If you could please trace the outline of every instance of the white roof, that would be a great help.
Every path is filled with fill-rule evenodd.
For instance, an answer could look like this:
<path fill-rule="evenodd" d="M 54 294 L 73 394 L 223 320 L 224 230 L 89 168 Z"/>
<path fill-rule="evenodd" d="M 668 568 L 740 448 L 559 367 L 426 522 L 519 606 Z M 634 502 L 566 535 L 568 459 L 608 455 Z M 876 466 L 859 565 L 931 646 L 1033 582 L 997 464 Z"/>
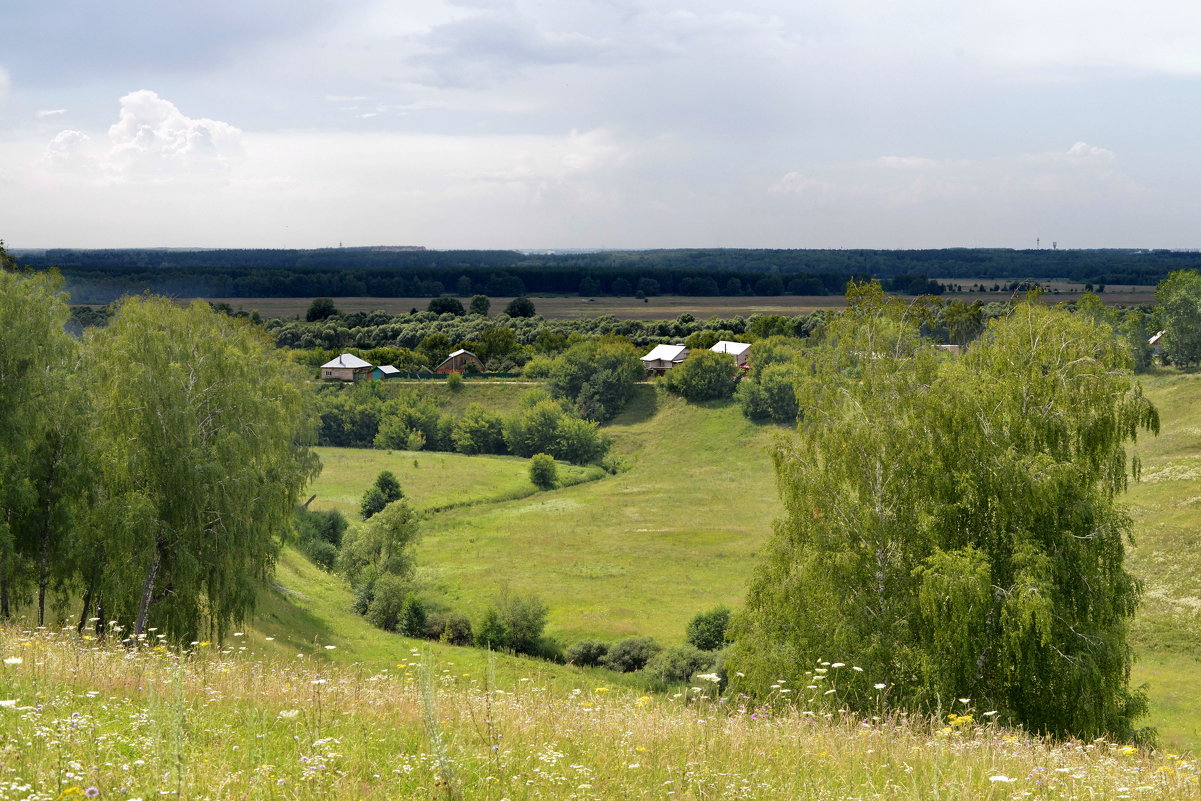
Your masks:
<path fill-rule="evenodd" d="M 689 349 L 684 345 L 680 344 L 674 345 L 670 345 L 661 344 L 655 346 L 650 352 L 640 359 L 644 361 L 673 361 L 681 360 L 686 356 Z"/>
<path fill-rule="evenodd" d="M 352 354 L 344 353 L 320 367 L 324 368 L 371 368 L 371 364 Z"/>
<path fill-rule="evenodd" d="M 721 340 L 714 345 L 709 349 L 718 353 L 725 353 L 737 356 L 746 353 L 751 346 L 750 344 L 730 341 Z"/>
<path fill-rule="evenodd" d="M 460 355 L 466 354 L 467 355 L 475 356 L 476 355 L 464 349 L 460 349 L 451 353 L 447 359 L 448 360 Z"/>
<path fill-rule="evenodd" d="M 1148 344 L 1153 346 L 1157 344 L 1162 337 L 1166 332 L 1166 330 L 1161 330 L 1154 335 L 1148 340 Z"/>
<path fill-rule="evenodd" d="M 377 368 L 385 375 L 396 374 L 400 374 L 400 370 L 392 365 L 381 365 Z"/>

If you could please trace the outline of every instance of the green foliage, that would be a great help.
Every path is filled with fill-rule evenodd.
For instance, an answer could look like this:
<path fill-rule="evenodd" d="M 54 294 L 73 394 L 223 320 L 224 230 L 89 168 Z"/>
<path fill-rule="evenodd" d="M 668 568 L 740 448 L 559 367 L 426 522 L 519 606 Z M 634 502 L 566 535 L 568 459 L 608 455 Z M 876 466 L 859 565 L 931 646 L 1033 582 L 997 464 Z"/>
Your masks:
<path fill-rule="evenodd" d="M 377 477 L 374 483 L 364 494 L 360 503 L 360 514 L 365 521 L 382 510 L 389 504 L 404 497 L 404 494 L 394 474 L 389 471 L 382 471 Z"/>
<path fill-rule="evenodd" d="M 414 598 L 411 594 L 411 583 L 407 578 L 391 573 L 383 573 L 373 582 L 371 599 L 365 611 L 365 616 L 372 625 L 385 631 L 399 631 L 409 634 L 400 628 L 406 614 L 412 614 L 408 604 Z"/>
<path fill-rule="evenodd" d="M 310 407 L 302 373 L 280 359 L 260 332 L 247 322 L 214 313 L 205 303 L 182 308 L 165 299 L 137 298 L 124 301 L 108 327 L 89 330 L 84 363 L 95 400 L 105 493 L 119 517 L 106 520 L 109 530 L 124 530 L 135 519 L 136 538 L 129 549 L 109 556 L 134 574 L 106 592 L 106 610 L 135 619 L 134 632 L 140 635 L 152 616 L 158 627 L 180 638 L 195 637 L 206 622 L 218 636 L 252 607 L 258 586 L 273 566 L 279 538 L 290 525 L 297 494 L 320 467 L 305 444 L 311 435 Z M 110 577 L 120 574 L 114 563 Z"/>
<path fill-rule="evenodd" d="M 735 391 L 735 379 L 739 372 L 732 356 L 724 353 L 717 353 L 710 350 L 692 351 L 683 362 L 667 372 L 660 380 L 668 391 L 681 396 L 692 402 L 729 398 Z"/>
<path fill-rule="evenodd" d="M 476 642 L 486 647 L 505 649 L 514 653 L 537 655 L 544 648 L 543 635 L 549 608 L 535 595 L 521 595 L 506 592 L 496 599 L 486 614 L 476 634 Z"/>
<path fill-rule="evenodd" d="M 735 395 L 746 417 L 755 421 L 794 424 L 800 412 L 794 386 L 799 379 L 796 366 L 786 363 L 770 363 L 762 367 L 757 367 L 738 384 Z"/>
<path fill-rule="evenodd" d="M 538 453 L 548 454 L 552 457 L 577 464 L 586 464 L 598 461 L 608 449 L 608 442 L 598 434 L 596 423 L 580 419 L 561 403 L 551 400 L 543 400 L 505 420 L 504 425 L 504 438 L 509 451 L 515 455 L 528 457 Z"/>
<path fill-rule="evenodd" d="M 342 538 L 349 524 L 338 510 L 321 511 L 308 511 L 299 507 L 294 522 L 297 547 L 312 562 L 327 570 L 333 569 Z"/>
<path fill-rule="evenodd" d="M 446 386 L 449 391 L 456 394 L 462 391 L 465 381 L 461 373 L 453 372 L 447 376 L 446 382 Z"/>
<path fill-rule="evenodd" d="M 468 311 L 470 314 L 487 316 L 490 309 L 490 299 L 485 295 L 478 294 L 471 297 Z"/>
<path fill-rule="evenodd" d="M 840 658 L 864 668 L 838 685 L 840 702 L 864 711 L 879 703 L 873 682 L 887 682 L 892 703 L 931 710 L 963 696 L 1035 731 L 1089 737 L 1110 733 L 1128 737 L 1145 703 L 1128 685 L 1131 657 L 1125 633 L 1140 591 L 1123 564 L 1131 518 L 1114 503 L 1131 473 L 1125 445 L 1141 429 L 1158 430 L 1158 415 L 1130 377 L 1128 349 L 1104 325 L 1032 302 L 1021 304 L 1009 318 L 995 320 L 963 359 L 940 359 L 920 337 L 908 309 L 870 286 L 855 286 L 850 310 L 829 324 L 822 341 L 803 357 L 807 379 L 799 388 L 803 417 L 799 442 L 782 442 L 774 453 L 786 515 L 769 546 L 735 627 L 730 667 L 746 673 L 745 688 L 762 692 L 779 679 L 800 682 L 817 659 Z"/>
<path fill-rule="evenodd" d="M 390 471 L 385 470 L 380 472 L 375 481 L 374 486 L 379 489 L 384 499 L 387 503 L 404 498 L 404 493 L 399 483 L 394 474 Z"/>
<path fill-rule="evenodd" d="M 461 316 L 466 313 L 460 300 L 452 296 L 440 296 L 430 300 L 427 310 L 432 313 L 437 314 L 452 314 L 456 316 Z"/>
<path fill-rule="evenodd" d="M 703 651 L 713 651 L 723 649 L 727 643 L 726 632 L 730 620 L 731 610 L 725 606 L 719 606 L 707 612 L 699 613 L 691 619 L 687 626 L 685 639 L 687 643 Z"/>
<path fill-rule="evenodd" d="M 660 652 L 650 659 L 645 668 L 650 675 L 662 682 L 688 682 L 694 674 L 707 669 L 713 664 L 715 657 L 713 653 L 702 650 L 690 644 L 671 647 Z"/>
<path fill-rule="evenodd" d="M 472 646 L 475 640 L 470 620 L 465 614 L 444 610 L 432 610 L 427 613 L 425 637 L 451 645 L 462 646 Z"/>
<path fill-rule="evenodd" d="M 594 667 L 599 666 L 609 650 L 608 644 L 598 640 L 581 640 L 572 645 L 565 654 L 566 661 L 571 664 L 582 667 Z"/>
<path fill-rule="evenodd" d="M 1196 270 L 1177 270 L 1170 275 L 1156 287 L 1159 323 L 1165 332 L 1161 342 L 1161 355 L 1166 363 L 1183 366 L 1201 365 L 1201 277 Z"/>
<path fill-rule="evenodd" d="M 637 349 L 624 339 L 608 338 L 599 340 L 589 340 L 573 345 L 555 359 L 548 372 L 548 383 L 554 396 L 570 400 L 586 419 L 601 421 L 609 419 L 623 408 L 633 394 L 635 383 L 642 379 L 644 372 Z"/>
<path fill-rule="evenodd" d="M 351 527 L 344 536 L 336 567 L 354 587 L 383 574 L 390 573 L 405 579 L 411 578 L 414 568 L 412 549 L 419 533 L 416 515 L 406 501 L 402 499 L 390 503 L 364 523 Z"/>
<path fill-rule="evenodd" d="M 365 491 L 360 503 L 360 515 L 365 520 L 370 519 L 373 515 L 382 510 L 388 503 L 380 489 L 376 486 L 372 486 Z"/>
<path fill-rule="evenodd" d="M 314 298 L 307 311 L 305 318 L 307 322 L 314 322 L 338 315 L 338 311 L 332 298 L 324 297 Z"/>
<path fill-rule="evenodd" d="M 515 318 L 527 318 L 534 317 L 536 313 L 535 304 L 527 297 L 516 297 L 507 304 L 504 312 L 507 316 Z"/>
<path fill-rule="evenodd" d="M 620 672 L 628 673 L 643 669 L 656 655 L 662 651 L 662 646 L 650 637 L 632 637 L 620 641 L 610 647 L 607 654 L 601 659 L 601 666 Z"/>
<path fill-rule="evenodd" d="M 531 457 L 529 471 L 530 479 L 534 486 L 542 490 L 553 489 L 557 483 L 558 477 L 556 464 L 553 458 L 547 454 L 539 453 Z"/>
<path fill-rule="evenodd" d="M 489 412 L 481 404 L 470 404 L 454 425 L 451 436 L 454 448 L 457 452 L 470 455 L 503 453 L 505 449 L 502 418 Z"/>
<path fill-rule="evenodd" d="M 428 635 L 427 628 L 427 613 L 425 603 L 415 595 L 410 594 L 405 600 L 400 610 L 397 622 L 397 631 L 403 635 L 415 638 L 424 638 Z"/>

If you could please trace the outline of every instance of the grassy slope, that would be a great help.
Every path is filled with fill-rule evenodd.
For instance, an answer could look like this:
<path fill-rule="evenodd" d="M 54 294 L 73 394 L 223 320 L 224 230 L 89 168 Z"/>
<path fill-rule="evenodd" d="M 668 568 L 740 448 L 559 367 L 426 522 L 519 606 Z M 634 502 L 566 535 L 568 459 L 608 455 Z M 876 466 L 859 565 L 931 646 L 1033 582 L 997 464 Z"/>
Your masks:
<path fill-rule="evenodd" d="M 757 551 L 779 510 L 771 465 L 765 451 L 777 430 L 750 425 L 732 403 L 694 407 L 643 386 L 626 411 L 607 428 L 631 468 L 613 477 L 512 502 L 446 512 L 427 522 L 418 552 L 419 564 L 436 567 L 431 571 L 453 604 L 476 614 L 502 589 L 541 595 L 551 606 L 550 630 L 569 642 L 585 636 L 613 639 L 632 634 L 652 635 L 667 641 L 682 641 L 684 627 L 691 615 L 720 603 L 739 604 Z"/>
<path fill-rule="evenodd" d="M 502 587 L 539 594 L 552 605 L 551 631 L 568 641 L 589 635 L 611 639 L 636 632 L 678 642 L 688 617 L 719 602 L 739 604 L 755 556 L 779 511 L 770 461 L 762 455 L 777 431 L 750 426 L 732 405 L 690 406 L 644 387 L 631 407 L 608 428 L 632 469 L 615 477 L 527 498 L 442 512 L 428 520 L 418 558 L 454 605 L 474 614 Z M 1164 419 L 1160 437 L 1141 439 L 1137 449 L 1144 466 L 1142 483 L 1133 484 L 1126 498 L 1136 523 L 1136 543 L 1131 552 L 1131 568 L 1146 584 L 1146 597 L 1131 631 L 1137 654 L 1134 682 L 1148 684 L 1153 709 L 1146 723 L 1159 727 L 1166 746 L 1201 748 L 1201 719 L 1197 702 L 1201 689 L 1201 565 L 1197 508 L 1201 501 L 1201 376 L 1167 373 L 1147 377 L 1143 383 Z M 458 494 L 465 480 L 471 496 L 488 497 L 490 470 L 503 482 L 504 470 L 485 459 L 423 453 L 416 456 L 424 467 L 405 473 L 414 455 L 353 450 L 343 462 L 328 457 L 324 482 L 355 487 L 342 493 L 353 501 L 379 469 L 393 468 L 417 503 Z M 365 628 L 350 650 L 371 659 L 377 633 Z M 371 460 L 354 480 L 341 477 L 361 459 Z M 424 459 L 447 459 L 456 469 L 426 466 Z M 279 581 L 287 587 L 294 579 L 285 566 Z M 352 616 L 338 627 L 366 624 Z M 318 573 L 306 587 L 316 587 L 326 579 Z M 322 607 L 315 612 L 323 619 L 333 611 Z M 499 389 L 519 396 L 520 388 Z"/>
<path fill-rule="evenodd" d="M 1135 683 L 1147 683 L 1152 704 L 1151 723 L 1159 727 L 1165 744 L 1201 748 L 1201 710 L 1198 706 L 1201 682 L 1201 519 L 1201 375 L 1166 372 L 1143 379 L 1145 390 L 1159 409 L 1163 426 L 1159 437 L 1140 440 L 1136 450 L 1143 464 L 1142 480 L 1130 488 L 1125 500 L 1135 521 L 1136 540 L 1131 552 L 1131 569 L 1145 582 L 1144 600 L 1131 631 L 1138 659 L 1134 675 Z"/>

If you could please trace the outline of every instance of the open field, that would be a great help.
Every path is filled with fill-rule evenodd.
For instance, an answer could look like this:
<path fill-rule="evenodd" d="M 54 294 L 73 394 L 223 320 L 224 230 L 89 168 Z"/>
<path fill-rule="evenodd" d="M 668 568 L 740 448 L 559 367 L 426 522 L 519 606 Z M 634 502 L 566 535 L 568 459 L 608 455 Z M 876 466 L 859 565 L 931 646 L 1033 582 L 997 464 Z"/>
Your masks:
<path fill-rule="evenodd" d="M 260 660 L 250 651 L 199 647 L 184 655 L 75 641 L 75 637 L 0 628 L 0 799 L 35 801 L 82 798 L 293 799 L 432 798 L 454 799 L 686 799 L 972 799 L 1195 799 L 1199 791 L 1197 765 L 1191 760 L 1105 741 L 1049 743 L 992 723 L 977 709 L 954 721 L 884 716 L 867 720 L 837 714 L 837 697 L 780 695 L 757 709 L 713 700 L 711 688 L 655 698 L 604 682 L 571 690 L 544 683 L 536 673 L 505 686 L 491 680 L 487 669 L 405 651 L 387 665 L 335 665 L 320 657 Z"/>
<path fill-rule="evenodd" d="M 845 307 L 845 298 L 840 295 L 822 296 L 704 297 L 680 296 L 661 296 L 648 298 L 645 302 L 633 298 L 560 296 L 533 298 L 538 313 L 549 319 L 569 319 L 609 315 L 622 319 L 657 320 L 673 319 L 687 312 L 700 319 L 738 315 L 767 314 L 795 315 L 821 309 Z M 303 318 L 313 298 L 205 298 L 213 303 L 224 302 L 236 309 L 257 310 L 265 317 Z M 406 313 L 413 309 L 425 310 L 430 298 L 398 298 L 344 297 L 334 299 L 338 310 L 349 312 L 382 310 L 395 314 Z M 1148 304 L 1154 301 L 1154 286 L 1108 286 L 1101 299 L 1110 304 Z M 1047 295 L 1045 299 L 1053 303 L 1073 300 L 1083 293 L 1084 284 L 1050 281 L 1043 284 L 1061 293 Z M 943 298 L 987 302 L 1008 300 L 1011 292 L 965 292 L 944 294 Z M 983 283 L 991 287 L 998 280 L 976 279 L 937 279 L 964 285 Z M 492 298 L 492 315 L 499 314 L 512 298 Z"/>

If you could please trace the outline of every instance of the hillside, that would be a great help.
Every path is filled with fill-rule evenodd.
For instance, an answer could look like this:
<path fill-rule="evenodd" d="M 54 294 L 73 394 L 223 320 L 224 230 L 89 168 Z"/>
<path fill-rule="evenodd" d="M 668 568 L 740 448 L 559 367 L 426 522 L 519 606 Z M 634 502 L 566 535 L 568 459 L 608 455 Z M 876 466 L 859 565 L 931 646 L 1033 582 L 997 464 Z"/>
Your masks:
<path fill-rule="evenodd" d="M 525 459 L 324 449 L 327 470 L 315 487 L 319 500 L 352 510 L 358 495 L 379 469 L 393 469 L 418 506 L 437 506 L 447 497 L 497 500 L 429 515 L 418 557 L 424 575 L 451 605 L 476 616 L 501 588 L 538 593 L 552 608 L 549 632 L 568 643 L 585 636 L 612 640 L 632 634 L 651 634 L 666 642 L 679 641 L 691 615 L 720 603 L 739 604 L 756 555 L 780 511 L 767 447 L 784 430 L 753 426 L 730 404 L 690 405 L 645 386 L 628 409 L 606 429 L 630 469 L 588 484 L 507 500 L 504 494 L 525 482 Z M 1195 706 L 1201 683 L 1201 558 L 1196 508 L 1201 499 L 1201 376 L 1168 372 L 1145 377 L 1145 389 L 1162 413 L 1162 435 L 1140 440 L 1136 449 L 1143 462 L 1143 481 L 1132 484 L 1126 499 L 1137 527 L 1130 565 L 1146 586 L 1145 598 L 1131 631 L 1136 653 L 1135 684 L 1147 682 L 1153 709 L 1145 724 L 1158 726 L 1166 746 L 1201 748 L 1201 716 Z M 348 645 L 355 658 L 372 659 L 378 640 L 394 640 L 351 616 L 331 628 L 343 631 L 364 627 Z M 285 560 L 280 585 L 315 594 L 333 579 L 311 568 L 303 576 Z M 280 628 L 289 626 L 281 612 Z"/>

